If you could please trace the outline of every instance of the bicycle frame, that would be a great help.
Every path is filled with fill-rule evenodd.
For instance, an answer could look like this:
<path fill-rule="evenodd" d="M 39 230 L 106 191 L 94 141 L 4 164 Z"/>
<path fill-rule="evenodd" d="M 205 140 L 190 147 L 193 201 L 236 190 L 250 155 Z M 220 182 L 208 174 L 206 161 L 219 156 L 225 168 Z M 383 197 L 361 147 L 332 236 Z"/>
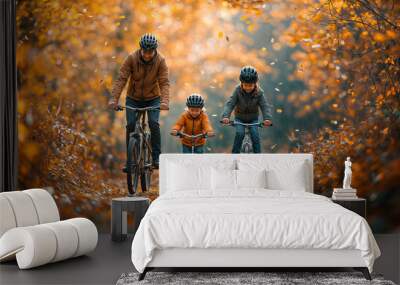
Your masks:
<path fill-rule="evenodd" d="M 140 143 L 144 142 L 146 147 L 147 147 L 150 154 L 151 155 L 152 153 L 151 144 L 148 140 L 144 140 L 145 135 L 150 133 L 146 128 L 147 124 L 146 123 L 146 117 L 147 111 L 153 110 L 160 109 L 157 105 L 157 107 L 150 107 L 136 108 L 128 106 L 121 106 L 122 108 L 129 109 L 133 111 L 137 111 L 136 118 L 135 131 L 133 132 L 133 136 L 140 139 Z M 147 165 L 140 163 L 145 159 L 141 157 L 140 158 L 139 165 L 145 167 L 150 167 L 151 163 Z"/>
<path fill-rule="evenodd" d="M 146 119 L 146 113 L 151 110 L 160 109 L 159 107 L 152 107 L 136 108 L 128 106 L 120 106 L 119 110 L 125 109 L 129 109 L 137 112 L 136 117 L 135 130 L 129 134 L 128 156 L 127 161 L 127 174 L 128 192 L 130 196 L 135 194 L 138 187 L 139 176 L 140 177 L 142 189 L 142 192 L 146 191 L 150 186 L 150 179 L 152 171 L 152 152 L 150 138 L 150 132 L 147 128 Z"/>
<path fill-rule="evenodd" d="M 187 137 L 191 139 L 192 144 L 191 147 L 192 153 L 194 153 L 195 141 L 196 139 L 201 137 L 206 138 L 209 136 L 207 134 L 203 134 L 193 135 L 187 134 L 183 132 L 180 132 L 180 131 L 175 135 L 181 138 L 183 137 Z"/>
<path fill-rule="evenodd" d="M 146 116 L 147 112 L 145 111 L 138 111 L 136 121 L 135 127 L 135 131 L 133 132 L 133 136 L 137 138 L 138 136 L 139 138 L 140 146 L 142 142 L 144 142 L 146 149 L 147 147 L 150 154 L 151 156 L 152 151 L 151 147 L 150 142 L 145 139 L 144 139 L 147 133 L 149 133 L 149 131 L 145 128 L 147 127 L 146 120 Z M 139 159 L 140 159 L 138 164 L 143 167 L 147 167 L 151 166 L 151 163 L 147 165 L 145 164 L 144 157 L 140 155 Z"/>
<path fill-rule="evenodd" d="M 256 126 L 262 128 L 264 128 L 264 126 L 263 122 L 249 123 L 243 123 L 235 120 L 233 121 L 229 121 L 229 123 L 227 125 L 234 127 L 236 125 L 241 125 L 245 127 L 245 136 L 243 140 L 241 148 L 241 152 L 248 153 L 250 153 L 251 152 L 253 147 L 251 142 L 249 128 L 252 126 Z M 222 120 L 219 122 L 223 124 Z M 273 124 L 269 125 L 272 126 L 272 125 Z"/>

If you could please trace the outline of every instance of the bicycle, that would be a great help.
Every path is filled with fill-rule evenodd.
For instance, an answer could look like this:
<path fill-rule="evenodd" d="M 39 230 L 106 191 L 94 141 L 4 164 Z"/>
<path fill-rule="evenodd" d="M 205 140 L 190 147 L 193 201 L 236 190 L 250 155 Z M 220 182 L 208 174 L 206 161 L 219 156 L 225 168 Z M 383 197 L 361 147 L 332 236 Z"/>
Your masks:
<path fill-rule="evenodd" d="M 125 171 L 127 175 L 128 196 L 134 196 L 137 191 L 139 184 L 139 178 L 140 181 L 142 192 L 146 192 L 150 189 L 151 179 L 151 175 L 153 171 L 152 150 L 151 146 L 150 133 L 146 123 L 146 117 L 147 111 L 160 109 L 160 106 L 154 107 L 135 108 L 127 106 L 119 106 L 117 110 L 129 109 L 138 112 L 134 131 L 129 134 L 129 140 L 127 152 L 127 162 Z"/>
<path fill-rule="evenodd" d="M 192 154 L 194 153 L 195 143 L 196 139 L 201 138 L 205 138 L 212 137 L 214 136 L 210 136 L 206 133 L 202 134 L 192 135 L 182 132 L 179 131 L 175 134 L 171 133 L 172 136 L 176 136 L 181 138 L 183 137 L 187 137 L 191 139 L 191 146 Z"/>
<path fill-rule="evenodd" d="M 253 146 L 251 141 L 249 127 L 254 126 L 260 127 L 261 128 L 265 127 L 263 122 L 249 123 L 244 123 L 234 120 L 235 121 L 230 121 L 228 122 L 230 123 L 226 124 L 222 122 L 224 121 L 220 120 L 220 124 L 221 123 L 224 125 L 228 125 L 234 127 L 236 125 L 241 125 L 245 126 L 245 136 L 242 143 L 241 149 L 241 153 L 249 153 L 253 152 Z M 269 125 L 272 126 L 272 125 L 273 124 Z"/>

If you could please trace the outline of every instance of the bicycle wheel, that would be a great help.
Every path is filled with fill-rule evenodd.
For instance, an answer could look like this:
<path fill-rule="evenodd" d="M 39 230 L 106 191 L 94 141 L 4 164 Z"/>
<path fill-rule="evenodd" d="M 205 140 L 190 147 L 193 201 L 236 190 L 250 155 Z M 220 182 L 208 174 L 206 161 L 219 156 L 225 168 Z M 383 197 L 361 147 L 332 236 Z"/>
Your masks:
<path fill-rule="evenodd" d="M 140 160 L 140 137 L 136 138 L 136 137 L 131 136 L 129 142 L 128 148 L 127 163 L 127 178 L 128 192 L 128 196 L 133 196 L 137 191 L 139 181 L 140 171 L 139 158 Z"/>
<path fill-rule="evenodd" d="M 152 169 L 152 158 L 150 144 L 151 144 L 150 139 L 150 134 L 146 133 L 143 142 L 143 156 L 144 166 L 140 176 L 142 193 L 150 190 L 151 179 Z"/>
<path fill-rule="evenodd" d="M 252 152 L 252 144 L 250 139 L 248 135 L 246 133 L 246 135 L 243 141 L 241 151 L 243 153 L 248 153 Z"/>

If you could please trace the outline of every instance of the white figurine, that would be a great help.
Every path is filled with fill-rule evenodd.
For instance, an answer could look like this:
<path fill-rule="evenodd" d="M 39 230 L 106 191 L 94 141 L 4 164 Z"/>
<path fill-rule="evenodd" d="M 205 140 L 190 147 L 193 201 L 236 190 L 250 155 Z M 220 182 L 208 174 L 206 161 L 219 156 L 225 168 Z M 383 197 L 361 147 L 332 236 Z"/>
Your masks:
<path fill-rule="evenodd" d="M 349 158 L 348 156 L 345 162 L 344 180 L 343 181 L 343 189 L 352 189 L 351 185 L 352 173 L 351 167 L 352 163 L 350 160 L 350 156 Z"/>

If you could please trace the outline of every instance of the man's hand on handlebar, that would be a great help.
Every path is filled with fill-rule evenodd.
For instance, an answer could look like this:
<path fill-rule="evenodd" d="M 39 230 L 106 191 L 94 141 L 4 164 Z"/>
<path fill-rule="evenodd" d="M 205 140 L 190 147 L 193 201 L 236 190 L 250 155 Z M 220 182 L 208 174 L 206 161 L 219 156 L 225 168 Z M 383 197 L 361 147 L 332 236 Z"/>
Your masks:
<path fill-rule="evenodd" d="M 207 132 L 204 134 L 208 137 L 214 137 L 215 135 L 216 134 L 212 131 L 208 132 Z"/>
<path fill-rule="evenodd" d="M 172 130 L 170 133 L 171 135 L 176 136 L 178 135 L 178 131 L 176 130 Z"/>
<path fill-rule="evenodd" d="M 169 108 L 168 104 L 164 103 L 161 103 L 160 106 L 160 110 L 169 110 Z"/>
<path fill-rule="evenodd" d="M 109 107 L 116 111 L 120 111 L 123 110 L 122 106 L 119 105 L 117 100 L 116 100 L 112 98 L 113 99 L 110 99 L 108 103 Z"/>

